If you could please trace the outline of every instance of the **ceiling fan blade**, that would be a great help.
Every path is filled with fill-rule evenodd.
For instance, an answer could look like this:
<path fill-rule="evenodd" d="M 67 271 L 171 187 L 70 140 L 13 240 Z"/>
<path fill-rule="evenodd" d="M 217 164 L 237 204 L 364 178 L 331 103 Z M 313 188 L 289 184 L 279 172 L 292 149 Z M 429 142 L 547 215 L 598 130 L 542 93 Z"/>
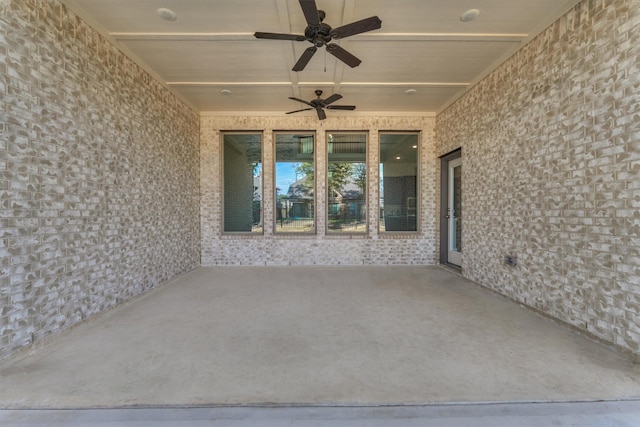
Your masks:
<path fill-rule="evenodd" d="M 333 94 L 323 101 L 323 105 L 327 106 L 328 105 L 342 98 L 342 95 L 338 94 Z"/>
<path fill-rule="evenodd" d="M 302 71 L 311 59 L 317 50 L 318 49 L 314 46 L 307 48 L 298 60 L 292 69 L 292 71 Z"/>
<path fill-rule="evenodd" d="M 314 105 L 307 101 L 303 100 L 299 98 L 293 97 L 289 97 L 289 99 L 300 102 L 315 108 Z"/>
<path fill-rule="evenodd" d="M 306 109 L 301 109 L 288 112 L 285 114 L 290 114 L 299 112 L 312 110 L 316 108 L 304 108 Z"/>
<path fill-rule="evenodd" d="M 332 106 L 329 106 L 325 107 L 328 109 L 337 110 L 355 110 L 356 106 L 352 105 L 336 105 Z"/>
<path fill-rule="evenodd" d="M 295 41 L 304 41 L 306 40 L 305 36 L 301 35 L 287 34 L 275 33 L 261 32 L 257 32 L 253 34 L 256 38 L 267 39 L 286 40 Z"/>
<path fill-rule="evenodd" d="M 337 39 L 343 38 L 357 34 L 374 30 L 381 28 L 381 20 L 377 16 L 373 16 L 368 18 L 358 21 L 339 27 L 332 29 L 330 32 L 331 37 Z"/>
<path fill-rule="evenodd" d="M 315 0 L 299 0 L 300 5 L 302 9 L 306 20 L 309 26 L 316 27 L 320 26 L 320 20 L 318 10 L 316 5 Z"/>
<path fill-rule="evenodd" d="M 343 48 L 336 44 L 331 43 L 326 45 L 326 50 L 337 58 L 345 63 L 352 68 L 358 66 L 362 61 L 347 51 Z"/>
<path fill-rule="evenodd" d="M 319 108 L 317 108 L 317 112 L 319 120 L 323 120 L 327 118 L 326 114 L 323 109 Z"/>

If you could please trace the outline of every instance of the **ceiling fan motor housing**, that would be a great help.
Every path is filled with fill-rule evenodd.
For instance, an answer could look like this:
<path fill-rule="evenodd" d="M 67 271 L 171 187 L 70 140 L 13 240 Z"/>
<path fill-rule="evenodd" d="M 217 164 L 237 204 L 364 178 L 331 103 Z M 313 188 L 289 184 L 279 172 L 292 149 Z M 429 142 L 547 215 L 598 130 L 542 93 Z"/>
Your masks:
<path fill-rule="evenodd" d="M 305 31 L 305 38 L 312 43 L 317 47 L 321 47 L 326 44 L 330 42 L 332 38 L 330 34 L 332 29 L 329 25 L 324 23 L 320 23 L 319 27 L 308 26 Z"/>

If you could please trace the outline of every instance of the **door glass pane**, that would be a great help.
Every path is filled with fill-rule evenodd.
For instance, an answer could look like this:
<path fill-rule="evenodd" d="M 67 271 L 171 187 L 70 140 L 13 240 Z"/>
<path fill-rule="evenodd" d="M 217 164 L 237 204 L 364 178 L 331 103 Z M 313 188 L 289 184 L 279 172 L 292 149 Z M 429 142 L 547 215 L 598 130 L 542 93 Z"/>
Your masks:
<path fill-rule="evenodd" d="M 456 252 L 462 252 L 462 235 L 461 224 L 462 207 L 461 203 L 462 197 L 461 198 L 462 184 L 461 165 L 458 165 L 452 168 L 451 176 L 452 180 L 451 185 L 451 218 L 452 222 L 451 227 L 451 235 L 450 250 Z"/>
<path fill-rule="evenodd" d="M 277 133 L 275 137 L 275 204 L 276 208 L 275 221 L 275 233 L 290 232 L 296 232 L 311 233 L 315 232 L 315 196 L 314 135 L 306 133 L 286 134 Z"/>
<path fill-rule="evenodd" d="M 224 232 L 262 233 L 262 138 L 261 134 L 247 134 L 227 133 L 223 135 L 224 207 Z"/>
<path fill-rule="evenodd" d="M 344 133 L 330 132 L 327 136 L 328 165 L 327 178 L 327 230 L 329 234 L 342 233 L 366 233 L 366 153 L 367 133 Z"/>
<path fill-rule="evenodd" d="M 419 133 L 380 133 L 380 139 L 380 212 L 379 230 L 383 232 L 406 231 L 416 231 L 418 214 L 417 191 Z"/>

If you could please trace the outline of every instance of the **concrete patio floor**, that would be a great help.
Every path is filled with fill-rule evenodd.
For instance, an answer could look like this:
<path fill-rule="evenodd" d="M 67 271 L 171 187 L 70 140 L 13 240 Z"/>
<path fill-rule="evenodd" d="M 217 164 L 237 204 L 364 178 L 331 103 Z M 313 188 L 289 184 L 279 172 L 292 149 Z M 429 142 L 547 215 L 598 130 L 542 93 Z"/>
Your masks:
<path fill-rule="evenodd" d="M 49 340 L 44 346 L 0 363 L 0 407 L 6 410 L 92 408 L 246 406 L 350 406 L 460 404 L 512 402 L 563 402 L 636 399 L 640 397 L 640 366 L 608 347 L 589 340 L 518 305 L 481 288 L 440 267 L 311 267 L 201 267 L 140 297 Z"/>

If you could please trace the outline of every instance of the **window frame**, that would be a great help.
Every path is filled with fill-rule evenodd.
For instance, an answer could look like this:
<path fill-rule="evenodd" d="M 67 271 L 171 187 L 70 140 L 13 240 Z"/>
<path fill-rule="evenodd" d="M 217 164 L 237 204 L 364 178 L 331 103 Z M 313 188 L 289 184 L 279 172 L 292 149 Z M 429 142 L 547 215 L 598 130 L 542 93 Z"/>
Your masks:
<path fill-rule="evenodd" d="M 378 131 L 378 172 L 382 161 L 382 140 L 383 135 L 414 135 L 417 137 L 416 146 L 416 171 L 415 194 L 413 202 L 415 205 L 415 230 L 381 230 L 380 223 L 380 212 L 385 208 L 381 201 L 384 196 L 380 191 L 380 187 L 384 182 L 384 176 L 379 173 L 377 184 L 378 191 L 377 210 L 376 208 L 378 218 L 377 225 L 378 232 L 382 235 L 417 234 L 421 232 L 420 220 L 422 212 L 421 193 L 421 188 L 420 181 L 422 165 L 420 160 L 421 152 L 422 131 L 401 131 L 395 130 L 393 131 Z"/>
<path fill-rule="evenodd" d="M 265 173 L 265 164 L 264 160 L 265 156 L 265 145 L 264 130 L 238 130 L 224 131 L 219 131 L 220 141 L 220 171 L 221 193 L 220 204 L 221 208 L 220 223 L 221 234 L 229 236 L 250 236 L 261 237 L 265 235 L 264 195 L 265 191 L 264 177 Z M 225 231 L 225 224 L 226 213 L 225 200 L 226 191 L 225 187 L 225 135 L 259 135 L 260 139 L 261 154 L 260 158 L 261 170 L 260 190 L 261 194 L 260 207 L 260 217 L 262 224 L 260 232 L 248 231 Z"/>
<path fill-rule="evenodd" d="M 325 180 L 325 192 L 324 196 L 325 206 L 324 212 L 325 226 L 325 237 L 331 237 L 352 236 L 365 237 L 369 236 L 369 218 L 369 207 L 370 177 L 369 170 L 369 160 L 370 130 L 327 130 L 325 133 L 325 162 L 324 166 Z M 364 162 L 366 174 L 364 197 L 363 205 L 365 209 L 365 213 L 364 226 L 362 231 L 334 231 L 330 229 L 329 207 L 331 206 L 330 200 L 329 171 L 330 160 L 329 145 L 331 135 L 346 135 L 349 134 L 365 135 L 365 142 Z"/>
<path fill-rule="evenodd" d="M 318 223 L 317 219 L 318 213 L 318 171 L 317 150 L 318 144 L 317 131 L 313 130 L 300 131 L 290 130 L 281 130 L 272 132 L 273 158 L 273 186 L 272 190 L 273 204 L 273 216 L 272 220 L 273 226 L 273 234 L 280 237 L 289 235 L 294 236 L 306 235 L 307 236 L 313 236 L 318 234 Z M 313 189 L 313 231 L 277 231 L 277 186 L 277 172 L 276 168 L 277 162 L 277 136 L 284 134 L 290 135 L 299 134 L 307 134 L 313 136 L 313 153 L 312 155 L 314 171 L 313 180 L 314 178 Z"/>

